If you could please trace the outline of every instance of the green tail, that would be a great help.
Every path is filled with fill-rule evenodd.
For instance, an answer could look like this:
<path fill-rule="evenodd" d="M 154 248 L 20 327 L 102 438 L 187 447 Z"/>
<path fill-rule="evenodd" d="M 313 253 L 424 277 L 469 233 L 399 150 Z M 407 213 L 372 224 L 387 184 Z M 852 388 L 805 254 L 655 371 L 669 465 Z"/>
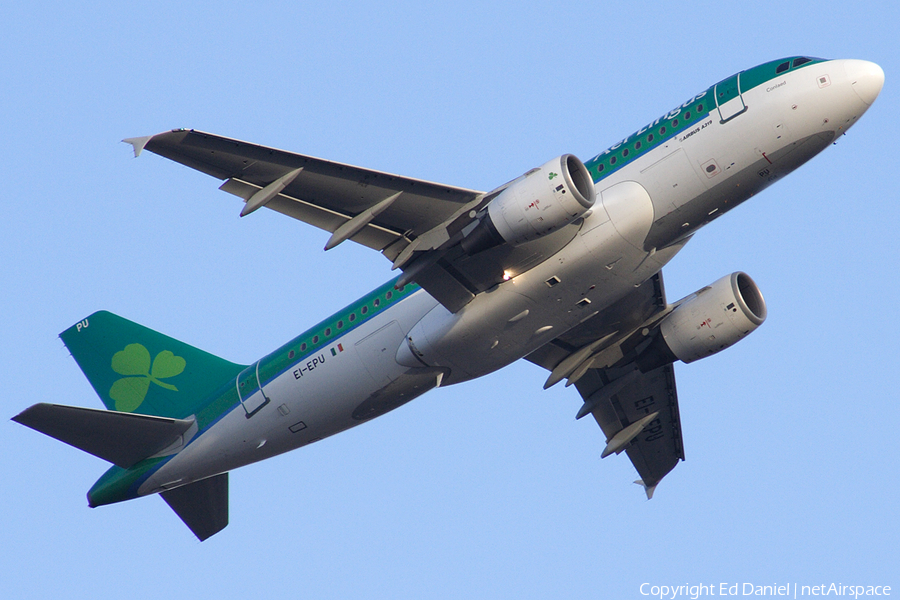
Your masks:
<path fill-rule="evenodd" d="M 61 333 L 60 337 L 107 408 L 116 411 L 181 419 L 195 414 L 205 400 L 225 382 L 236 377 L 245 367 L 225 360 L 106 311 L 99 311 Z"/>
<path fill-rule="evenodd" d="M 197 427 L 196 415 L 215 392 L 235 379 L 246 366 L 235 364 L 105 311 L 99 311 L 59 335 L 109 411 L 42 403 L 31 407 L 12 418 L 17 422 L 115 464 L 95 484 L 88 493 L 89 506 L 97 506 L 136 498 L 141 482 L 160 460 L 145 460 L 180 442 L 183 446 L 185 433 Z M 228 473 L 162 492 L 162 496 L 201 541 L 221 530 L 228 524 Z"/>

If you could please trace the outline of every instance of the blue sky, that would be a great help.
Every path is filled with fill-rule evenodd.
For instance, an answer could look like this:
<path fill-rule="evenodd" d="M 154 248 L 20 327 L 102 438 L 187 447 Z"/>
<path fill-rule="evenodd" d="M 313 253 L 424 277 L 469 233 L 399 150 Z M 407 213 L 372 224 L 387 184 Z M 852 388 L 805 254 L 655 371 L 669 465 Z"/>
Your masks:
<path fill-rule="evenodd" d="M 324 254 L 325 233 L 266 210 L 239 220 L 240 201 L 217 190 L 217 181 L 150 154 L 135 161 L 121 139 L 183 126 L 349 163 L 475 189 L 490 189 L 564 152 L 587 159 L 720 79 L 768 60 L 797 54 L 874 60 L 886 71 L 885 91 L 858 125 L 810 164 L 700 232 L 664 272 L 671 301 L 737 269 L 751 274 L 767 298 L 770 318 L 755 334 L 718 356 L 676 368 L 686 457 L 647 502 L 624 455 L 600 460 L 603 436 L 590 420 L 573 420 L 581 402 L 573 389 L 540 389 L 547 373 L 525 362 L 477 381 L 437 390 L 384 417 L 310 447 L 231 473 L 231 525 L 201 545 L 159 497 L 89 510 L 83 496 L 107 464 L 12 422 L 0 423 L 3 531 L 0 598 L 155 598 L 166 595 L 210 597 L 573 598 L 643 598 L 639 586 L 714 583 L 891 585 L 897 591 L 898 401 L 896 390 L 898 214 L 896 86 L 900 66 L 893 4 L 836 2 L 605 3 L 572 1 L 556 7 L 545 3 L 328 3 L 93 3 L 90 8 L 50 2 L 8 3 L 0 8 L 3 203 L 2 236 L 4 412 L 9 417 L 41 401 L 95 407 L 101 404 L 56 335 L 97 309 L 107 309 L 231 360 L 249 363 L 389 278 L 390 266 L 378 253 L 348 243 Z"/>

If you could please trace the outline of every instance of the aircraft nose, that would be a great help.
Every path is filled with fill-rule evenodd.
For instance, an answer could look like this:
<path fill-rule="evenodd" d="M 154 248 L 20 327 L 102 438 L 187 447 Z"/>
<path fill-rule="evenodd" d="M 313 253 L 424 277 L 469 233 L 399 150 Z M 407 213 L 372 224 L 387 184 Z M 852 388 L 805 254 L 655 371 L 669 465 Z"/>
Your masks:
<path fill-rule="evenodd" d="M 870 106 L 873 103 L 881 91 L 884 83 L 884 72 L 880 66 L 872 62 L 860 60 L 847 60 L 845 63 L 845 68 L 850 82 L 854 90 L 861 100 Z"/>

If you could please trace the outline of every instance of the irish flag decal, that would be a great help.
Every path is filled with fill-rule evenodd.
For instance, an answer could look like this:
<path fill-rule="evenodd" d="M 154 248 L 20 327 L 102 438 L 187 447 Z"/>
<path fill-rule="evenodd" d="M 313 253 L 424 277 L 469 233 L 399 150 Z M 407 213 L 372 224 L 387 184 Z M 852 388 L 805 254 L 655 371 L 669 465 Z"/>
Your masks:
<path fill-rule="evenodd" d="M 338 344 L 336 347 L 332 347 L 331 350 L 332 356 L 336 356 L 339 353 L 344 351 L 342 344 Z"/>

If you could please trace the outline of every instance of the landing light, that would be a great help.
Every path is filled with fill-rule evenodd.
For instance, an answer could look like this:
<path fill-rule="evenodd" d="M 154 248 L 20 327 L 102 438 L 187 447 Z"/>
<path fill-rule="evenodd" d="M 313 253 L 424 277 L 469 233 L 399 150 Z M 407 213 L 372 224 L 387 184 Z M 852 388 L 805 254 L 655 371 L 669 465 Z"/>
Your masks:
<path fill-rule="evenodd" d="M 511 279 L 513 275 L 508 271 L 506 270 L 504 270 L 503 275 L 503 280 L 506 281 L 510 280 Z"/>

